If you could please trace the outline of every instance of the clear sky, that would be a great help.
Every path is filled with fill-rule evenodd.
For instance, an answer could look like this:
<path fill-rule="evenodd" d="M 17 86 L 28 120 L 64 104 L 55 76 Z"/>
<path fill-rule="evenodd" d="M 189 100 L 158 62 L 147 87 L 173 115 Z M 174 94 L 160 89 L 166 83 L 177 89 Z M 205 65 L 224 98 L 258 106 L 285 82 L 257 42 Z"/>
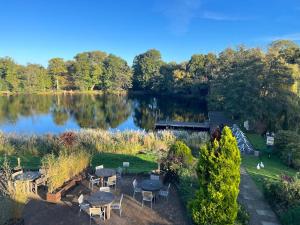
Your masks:
<path fill-rule="evenodd" d="M 42 64 L 46 66 L 49 58 L 60 57 L 71 60 L 75 54 L 83 51 L 96 50 L 101 50 L 121 56 L 131 64 L 134 56 L 151 48 L 155 48 L 161 51 L 164 60 L 178 62 L 189 59 L 192 54 L 212 52 L 217 53 L 227 47 L 234 47 L 240 44 L 252 47 L 256 46 L 263 47 L 273 40 L 282 39 L 300 40 L 300 0 L 47 0 L 0 0 L 0 57 L 7 56 L 13 57 L 17 63 L 25 64 L 29 62 Z"/>

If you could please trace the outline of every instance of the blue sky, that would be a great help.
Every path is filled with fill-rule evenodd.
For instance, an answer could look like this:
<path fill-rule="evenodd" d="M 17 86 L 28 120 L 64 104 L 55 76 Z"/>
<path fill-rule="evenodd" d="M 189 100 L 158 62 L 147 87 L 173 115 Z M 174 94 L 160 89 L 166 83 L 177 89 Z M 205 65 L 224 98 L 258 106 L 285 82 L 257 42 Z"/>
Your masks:
<path fill-rule="evenodd" d="M 227 47 L 234 47 L 241 44 L 251 47 L 255 46 L 264 47 L 273 40 L 284 38 L 300 42 L 300 0 L 121 0 L 51 0 L 47 1 L 39 0 L 0 0 L 1 11 L 0 16 L 0 57 L 7 56 L 13 57 L 16 62 L 23 64 L 29 62 L 42 64 L 46 66 L 49 58 L 60 57 L 71 60 L 76 53 L 92 50 L 101 50 L 121 56 L 131 64 L 134 56 L 151 48 L 155 48 L 161 51 L 164 60 L 177 62 L 188 60 L 191 55 L 196 53 L 219 52 Z"/>

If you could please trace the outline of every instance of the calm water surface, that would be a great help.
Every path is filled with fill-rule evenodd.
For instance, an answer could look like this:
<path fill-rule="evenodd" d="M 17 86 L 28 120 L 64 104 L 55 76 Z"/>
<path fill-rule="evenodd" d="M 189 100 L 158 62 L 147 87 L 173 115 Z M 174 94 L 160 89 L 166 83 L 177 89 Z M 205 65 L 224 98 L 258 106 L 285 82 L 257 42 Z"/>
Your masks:
<path fill-rule="evenodd" d="M 59 133 L 68 130 L 76 130 L 82 128 L 99 128 L 112 130 L 141 129 L 149 130 L 153 129 L 156 119 L 183 121 L 190 121 L 201 122 L 207 119 L 207 113 L 206 104 L 197 99 L 140 95 L 121 96 L 113 95 L 97 95 L 77 94 L 75 95 L 29 95 L 7 96 L 0 96 L 0 129 L 4 132 L 11 132 L 32 134 Z"/>

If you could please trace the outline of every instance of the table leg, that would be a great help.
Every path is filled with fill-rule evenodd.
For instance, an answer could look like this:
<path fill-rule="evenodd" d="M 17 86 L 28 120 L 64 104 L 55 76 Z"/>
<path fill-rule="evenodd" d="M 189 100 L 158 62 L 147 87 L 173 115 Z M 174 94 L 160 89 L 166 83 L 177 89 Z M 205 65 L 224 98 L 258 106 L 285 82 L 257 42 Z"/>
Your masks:
<path fill-rule="evenodd" d="M 111 204 L 109 204 L 108 206 L 107 204 L 106 211 L 106 219 L 110 219 L 110 218 Z"/>

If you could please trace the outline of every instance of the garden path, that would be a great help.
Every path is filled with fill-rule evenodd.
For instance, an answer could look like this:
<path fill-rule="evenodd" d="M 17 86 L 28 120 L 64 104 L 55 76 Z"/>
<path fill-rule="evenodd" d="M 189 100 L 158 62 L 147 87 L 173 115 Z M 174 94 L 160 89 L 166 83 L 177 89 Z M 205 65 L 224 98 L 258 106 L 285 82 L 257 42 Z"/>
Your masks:
<path fill-rule="evenodd" d="M 259 190 L 250 176 L 242 166 L 241 168 L 241 176 L 240 191 L 239 200 L 246 208 L 250 215 L 250 225 L 280 225 L 280 223 L 277 218 L 277 217 L 270 207 L 260 190 Z"/>

